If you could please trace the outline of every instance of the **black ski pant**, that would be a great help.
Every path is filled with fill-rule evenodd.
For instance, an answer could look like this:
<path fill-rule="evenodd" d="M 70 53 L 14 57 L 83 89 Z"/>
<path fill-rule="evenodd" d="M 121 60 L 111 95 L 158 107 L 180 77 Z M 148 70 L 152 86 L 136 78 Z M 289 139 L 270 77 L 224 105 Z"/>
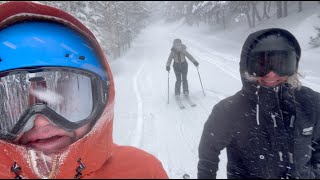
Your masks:
<path fill-rule="evenodd" d="M 176 76 L 175 91 L 175 95 L 180 95 L 181 85 L 181 81 L 183 85 L 183 93 L 188 94 L 189 94 L 188 83 L 187 78 L 188 68 L 188 64 L 185 60 L 185 62 L 179 63 L 174 62 L 173 65 L 174 71 Z"/>

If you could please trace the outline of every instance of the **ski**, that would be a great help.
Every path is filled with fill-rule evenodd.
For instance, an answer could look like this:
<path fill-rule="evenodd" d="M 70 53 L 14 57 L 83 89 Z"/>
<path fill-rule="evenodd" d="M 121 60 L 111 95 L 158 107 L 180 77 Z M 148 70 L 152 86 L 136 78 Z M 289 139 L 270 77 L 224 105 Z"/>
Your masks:
<path fill-rule="evenodd" d="M 175 98 L 178 105 L 180 109 L 185 109 L 185 107 L 182 102 L 179 96 L 176 96 Z"/>
<path fill-rule="evenodd" d="M 189 96 L 185 96 L 186 101 L 188 102 L 191 107 L 195 107 L 196 105 L 190 98 Z"/>

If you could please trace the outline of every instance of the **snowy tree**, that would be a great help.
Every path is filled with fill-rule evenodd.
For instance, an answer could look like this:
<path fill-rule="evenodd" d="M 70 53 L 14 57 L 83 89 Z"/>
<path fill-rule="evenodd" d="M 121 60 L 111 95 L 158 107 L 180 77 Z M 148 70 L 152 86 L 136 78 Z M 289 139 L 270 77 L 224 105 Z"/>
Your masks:
<path fill-rule="evenodd" d="M 164 13 L 167 20 L 167 21 L 172 22 L 170 21 L 175 21 L 179 20 L 184 17 L 183 14 L 184 10 L 184 6 L 186 2 L 180 1 L 166 1 L 164 7 Z"/>
<path fill-rule="evenodd" d="M 224 27 L 225 25 L 225 17 L 224 13 L 227 6 L 225 5 L 229 3 L 225 1 L 182 1 L 176 2 L 178 1 L 174 1 L 172 2 L 170 1 L 165 3 L 164 8 L 164 15 L 167 20 L 167 21 L 171 22 L 173 21 L 177 21 L 184 18 L 186 23 L 190 25 L 192 25 L 197 24 L 199 27 L 199 22 L 205 22 L 206 24 L 215 25 L 220 24 L 222 23 Z"/>
<path fill-rule="evenodd" d="M 40 3 L 56 7 L 65 11 L 75 16 L 83 23 L 94 33 L 102 47 L 104 51 L 108 56 L 110 58 L 114 59 L 120 57 L 130 46 L 131 41 L 135 38 L 142 28 L 143 29 L 146 25 L 146 20 L 149 16 L 150 12 L 145 2 L 133 1 L 96 1 L 92 2 L 86 1 L 40 1 Z"/>
<path fill-rule="evenodd" d="M 314 27 L 316 31 L 316 36 L 314 37 L 310 37 L 310 42 L 308 43 L 312 46 L 310 47 L 317 48 L 315 47 L 320 47 L 320 27 L 314 26 Z"/>
<path fill-rule="evenodd" d="M 289 16 L 288 12 L 296 12 L 288 9 L 296 9 L 298 4 L 299 9 L 297 13 L 302 11 L 302 1 L 293 2 L 289 1 L 222 1 L 174 1 L 170 2 L 166 2 L 163 8 L 164 15 L 168 21 L 176 21 L 184 19 L 187 24 L 191 25 L 195 24 L 199 25 L 199 22 L 204 22 L 213 26 L 223 25 L 224 29 L 228 28 L 228 25 L 234 23 L 241 23 L 244 18 L 250 29 L 251 28 L 254 28 L 258 21 L 259 25 L 263 21 L 270 19 L 270 17 L 276 16 L 278 19 L 283 18 Z"/>

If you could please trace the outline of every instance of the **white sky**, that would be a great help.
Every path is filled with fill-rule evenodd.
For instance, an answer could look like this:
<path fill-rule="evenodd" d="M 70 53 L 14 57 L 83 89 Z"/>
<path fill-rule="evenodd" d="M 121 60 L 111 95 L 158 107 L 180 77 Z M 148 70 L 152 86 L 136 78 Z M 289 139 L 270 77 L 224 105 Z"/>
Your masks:
<path fill-rule="evenodd" d="M 302 56 L 299 67 L 301 74 L 305 76 L 302 80 L 303 84 L 320 92 L 320 81 L 319 60 L 320 48 L 312 49 L 308 46 L 309 37 L 315 35 L 314 25 L 320 26 L 320 10 L 319 6 L 314 9 L 307 9 L 302 13 L 293 15 L 281 20 L 267 22 L 254 29 L 248 29 L 247 24 L 235 28 L 231 28 L 226 32 L 214 30 L 204 26 L 200 28 L 186 26 L 182 23 L 168 24 L 161 21 L 155 22 L 146 28 L 134 41 L 131 48 L 122 58 L 110 63 L 114 76 L 116 92 L 116 99 L 114 127 L 114 142 L 120 144 L 138 147 L 156 156 L 162 163 L 170 178 L 181 178 L 186 172 L 192 178 L 197 178 L 198 148 L 203 126 L 215 104 L 221 100 L 236 93 L 242 87 L 238 66 L 241 49 L 244 41 L 250 32 L 269 27 L 278 27 L 287 29 L 296 36 L 302 48 Z M 206 96 L 203 94 L 197 70 L 190 61 L 188 76 L 190 97 L 198 105 L 192 108 L 185 102 L 186 109 L 180 111 L 174 99 L 174 90 L 175 76 L 171 65 L 170 80 L 170 101 L 167 105 L 168 76 L 165 66 L 174 38 L 180 38 L 187 47 L 187 51 L 200 63 L 199 69 Z M 220 156 L 221 160 L 217 178 L 226 178 L 226 155 L 224 150 Z"/>

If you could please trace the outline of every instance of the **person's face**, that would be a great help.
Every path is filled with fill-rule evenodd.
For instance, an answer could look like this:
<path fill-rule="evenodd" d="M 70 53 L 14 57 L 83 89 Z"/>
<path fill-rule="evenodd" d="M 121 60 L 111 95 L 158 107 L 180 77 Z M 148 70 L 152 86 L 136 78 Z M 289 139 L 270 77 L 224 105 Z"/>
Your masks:
<path fill-rule="evenodd" d="M 264 86 L 271 87 L 275 87 L 287 81 L 288 80 L 288 76 L 282 76 L 282 77 L 280 76 L 276 73 L 272 71 L 271 71 L 264 76 L 262 77 L 257 77 L 257 79 L 258 83 Z"/>
<path fill-rule="evenodd" d="M 25 133 L 19 136 L 15 141 L 16 144 L 27 146 L 25 147 L 31 148 L 35 150 L 40 151 L 47 155 L 51 155 L 63 152 L 66 148 L 77 140 L 81 138 L 86 134 L 87 134 L 91 127 L 89 123 L 71 132 L 67 132 L 62 129 L 61 128 L 50 123 L 45 116 L 40 114 L 36 116 L 34 121 L 34 125 L 32 129 Z"/>

